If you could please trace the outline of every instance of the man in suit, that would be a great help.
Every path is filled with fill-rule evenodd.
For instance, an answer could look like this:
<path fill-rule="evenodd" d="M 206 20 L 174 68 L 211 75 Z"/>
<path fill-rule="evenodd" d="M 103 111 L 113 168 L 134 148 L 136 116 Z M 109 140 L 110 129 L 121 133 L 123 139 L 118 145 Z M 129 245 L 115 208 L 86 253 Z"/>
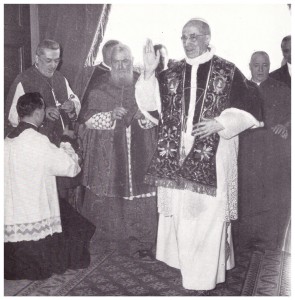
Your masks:
<path fill-rule="evenodd" d="M 263 51 L 258 51 L 252 54 L 250 64 L 250 68 L 252 76 L 252 81 L 257 84 L 260 96 L 263 104 L 264 128 L 245 131 L 240 137 L 239 160 L 239 228 L 239 233 L 236 237 L 241 249 L 246 247 L 262 251 L 269 250 L 282 250 L 286 231 L 287 225 L 290 220 L 291 194 L 291 140 L 288 131 L 290 125 L 291 111 L 291 90 L 283 82 L 275 80 L 269 76 L 270 59 L 267 53 Z"/>
<path fill-rule="evenodd" d="M 287 84 L 290 89 L 291 87 L 291 35 L 287 35 L 289 36 L 284 37 L 281 44 L 282 53 L 284 57 L 284 61 L 286 62 L 283 66 L 276 70 L 270 73 L 269 76 L 279 81 L 283 82 Z"/>

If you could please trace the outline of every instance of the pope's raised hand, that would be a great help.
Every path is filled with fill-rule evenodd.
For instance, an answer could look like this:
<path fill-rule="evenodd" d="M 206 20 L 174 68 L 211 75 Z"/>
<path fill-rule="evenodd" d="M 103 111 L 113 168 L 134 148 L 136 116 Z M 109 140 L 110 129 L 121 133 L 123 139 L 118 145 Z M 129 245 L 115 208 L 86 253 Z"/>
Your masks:
<path fill-rule="evenodd" d="M 153 44 L 151 40 L 149 39 L 148 38 L 145 47 L 144 45 L 143 52 L 143 58 L 145 71 L 144 76 L 145 74 L 145 79 L 147 79 L 152 76 L 159 63 L 160 57 L 159 49 L 155 55 Z"/>

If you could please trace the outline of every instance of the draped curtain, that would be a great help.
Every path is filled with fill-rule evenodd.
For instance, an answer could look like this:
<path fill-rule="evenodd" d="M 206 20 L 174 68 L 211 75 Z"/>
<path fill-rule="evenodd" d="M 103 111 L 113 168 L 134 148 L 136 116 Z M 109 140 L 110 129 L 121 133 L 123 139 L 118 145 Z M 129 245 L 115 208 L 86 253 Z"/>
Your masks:
<path fill-rule="evenodd" d="M 39 28 L 40 40 L 47 39 L 52 39 L 60 43 L 62 50 L 62 62 L 59 69 L 68 80 L 71 87 L 76 95 L 81 99 L 82 97 L 86 82 L 91 74 L 89 66 L 93 65 L 97 56 L 100 45 L 104 35 L 111 7 L 111 4 L 60 4 L 56 5 L 44 4 L 38 4 L 39 20 Z"/>

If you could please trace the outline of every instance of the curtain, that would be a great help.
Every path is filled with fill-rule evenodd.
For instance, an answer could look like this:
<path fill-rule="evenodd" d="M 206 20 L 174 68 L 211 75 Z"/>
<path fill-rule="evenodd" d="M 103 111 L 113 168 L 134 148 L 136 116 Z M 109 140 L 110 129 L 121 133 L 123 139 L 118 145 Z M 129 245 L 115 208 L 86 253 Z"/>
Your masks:
<path fill-rule="evenodd" d="M 86 83 L 91 75 L 92 69 L 88 66 L 93 66 L 98 53 L 99 47 L 104 36 L 105 31 L 111 7 L 111 4 L 60 4 L 56 5 L 44 4 L 38 4 L 39 20 L 39 28 L 40 40 L 47 39 L 52 39 L 60 43 L 62 50 L 62 62 L 59 69 L 68 80 L 70 85 L 74 92 L 81 100 Z"/>

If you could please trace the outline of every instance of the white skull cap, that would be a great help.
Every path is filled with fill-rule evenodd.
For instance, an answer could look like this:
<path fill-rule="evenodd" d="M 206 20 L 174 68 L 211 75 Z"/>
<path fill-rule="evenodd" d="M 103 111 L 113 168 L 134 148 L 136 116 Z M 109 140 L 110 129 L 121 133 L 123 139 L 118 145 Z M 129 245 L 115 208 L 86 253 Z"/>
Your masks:
<path fill-rule="evenodd" d="M 194 21 L 200 21 L 207 24 L 209 27 L 209 24 L 205 19 L 201 18 L 192 18 L 187 22 Z"/>

